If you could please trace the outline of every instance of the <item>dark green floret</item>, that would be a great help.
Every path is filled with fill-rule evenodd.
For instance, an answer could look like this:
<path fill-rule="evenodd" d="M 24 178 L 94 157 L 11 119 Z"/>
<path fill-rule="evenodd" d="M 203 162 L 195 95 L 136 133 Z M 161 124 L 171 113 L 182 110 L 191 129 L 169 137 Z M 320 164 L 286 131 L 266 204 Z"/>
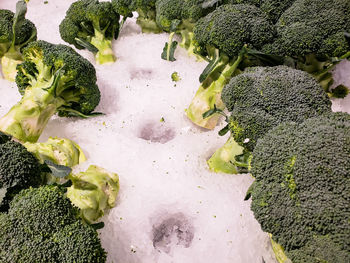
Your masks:
<path fill-rule="evenodd" d="M 219 114 L 215 114 L 203 120 L 203 113 L 214 108 L 214 104 L 219 109 L 223 109 L 224 106 L 220 98 L 222 89 L 228 82 L 232 76 L 239 74 L 245 67 L 256 65 L 275 65 L 284 62 L 272 56 L 266 56 L 258 51 L 263 45 L 272 41 L 275 33 L 273 25 L 268 20 L 267 16 L 257 6 L 242 4 L 235 5 L 222 5 L 209 14 L 199 19 L 195 25 L 194 30 L 194 36 L 195 52 L 209 61 L 208 65 L 200 76 L 199 80 L 202 83 L 186 112 L 189 119 L 199 126 L 210 129 L 214 128 L 219 118 Z"/>
<path fill-rule="evenodd" d="M 337 263 L 350 261 L 350 230 L 349 226 L 350 208 L 349 204 L 350 194 L 349 174 L 350 168 L 350 115 L 346 113 L 330 113 L 322 116 L 311 118 L 300 124 L 294 123 L 284 123 L 269 131 L 256 145 L 251 163 L 251 173 L 256 179 L 250 190 L 252 201 L 251 207 L 263 230 L 272 234 L 272 238 L 284 248 L 287 256 L 295 263 L 308 262 L 312 263 L 320 262 Z"/>
<path fill-rule="evenodd" d="M 119 33 L 119 20 L 120 16 L 114 11 L 110 2 L 100 2 L 97 0 L 80 0 L 73 3 L 68 10 L 64 19 L 61 23 L 59 28 L 62 39 L 67 42 L 74 45 L 77 49 L 86 49 L 95 54 L 96 61 L 100 64 L 114 62 L 116 58 L 112 49 L 112 41 L 118 37 Z"/>
<path fill-rule="evenodd" d="M 5 116 L 0 119 L 0 130 L 13 136 L 22 141 L 36 142 L 52 115 L 57 113 L 61 116 L 75 116 L 86 117 L 94 115 L 92 112 L 98 104 L 100 99 L 100 93 L 96 83 L 96 73 L 94 68 L 90 62 L 77 53 L 70 47 L 63 45 L 56 45 L 43 41 L 36 41 L 29 44 L 23 51 L 24 62 L 17 66 L 18 72 L 16 80 L 19 90 L 23 96 L 21 100 L 14 106 L 10 110 Z"/>
<path fill-rule="evenodd" d="M 283 122 L 290 121 L 301 123 L 309 118 L 317 116 L 331 111 L 331 103 L 329 98 L 322 88 L 312 76 L 308 73 L 285 66 L 278 66 L 276 67 L 260 67 L 248 68 L 241 74 L 232 78 L 228 85 L 224 87 L 221 97 L 227 108 L 231 113 L 227 120 L 228 124 L 226 130 L 231 132 L 231 137 L 223 148 L 225 149 L 224 153 L 222 148 L 208 161 L 210 168 L 216 171 L 227 172 L 227 170 L 222 171 L 218 162 L 222 159 L 218 153 L 222 154 L 232 151 L 229 155 L 229 159 L 223 163 L 231 167 L 231 173 L 236 173 L 240 164 L 236 163 L 237 159 L 243 158 L 243 164 L 246 163 L 258 140 L 264 136 L 268 131 Z M 237 156 L 237 148 L 241 149 L 241 154 Z M 247 168 L 247 163 L 242 167 Z"/>
<path fill-rule="evenodd" d="M 2 249 L 0 251 L 0 261 L 5 263 L 16 262 L 36 263 L 41 262 L 95 262 L 97 263 L 106 261 L 106 253 L 102 247 L 97 233 L 92 226 L 87 225 L 80 220 L 78 209 L 74 207 L 65 195 L 63 189 L 56 186 L 45 186 L 37 188 L 33 188 L 21 191 L 13 200 L 10 204 L 10 210 L 6 213 L 0 214 L 0 245 Z"/>
<path fill-rule="evenodd" d="M 19 143 L 12 141 L 7 141 L 7 142 L 0 144 L 0 211 L 4 211 L 8 209 L 9 202 L 20 190 L 31 187 L 36 187 L 45 182 L 42 175 L 39 161 L 34 156 L 32 153 L 28 152 L 26 148 Z"/>
<path fill-rule="evenodd" d="M 350 57 L 350 38 L 348 34 L 350 31 L 350 1 L 346 0 L 327 0 L 323 1 L 313 0 L 296 0 L 291 7 L 284 12 L 276 24 L 277 32 L 276 40 L 271 44 L 265 46 L 264 51 L 269 54 L 276 54 L 287 57 L 290 65 L 313 74 L 331 96 L 343 96 L 347 94 L 343 92 L 342 95 L 338 92 L 334 93 L 330 90 L 333 80 L 331 71 L 337 63 L 343 59 Z"/>
<path fill-rule="evenodd" d="M 132 12 L 137 12 L 138 16 L 136 22 L 141 28 L 143 33 L 159 33 L 163 31 L 156 23 L 156 8 L 155 6 L 156 0 L 112 0 L 112 4 L 115 11 L 119 14 L 123 16 L 125 21 L 129 17 L 133 16 Z"/>
<path fill-rule="evenodd" d="M 15 81 L 16 71 L 16 66 L 22 62 L 23 58 L 21 52 L 21 48 L 25 46 L 32 41 L 35 41 L 37 36 L 37 31 L 35 25 L 29 20 L 25 19 L 25 15 L 27 11 L 26 1 L 18 1 L 16 7 L 16 13 L 14 13 L 9 10 L 0 10 L 0 54 L 2 71 L 5 78 L 11 81 Z"/>

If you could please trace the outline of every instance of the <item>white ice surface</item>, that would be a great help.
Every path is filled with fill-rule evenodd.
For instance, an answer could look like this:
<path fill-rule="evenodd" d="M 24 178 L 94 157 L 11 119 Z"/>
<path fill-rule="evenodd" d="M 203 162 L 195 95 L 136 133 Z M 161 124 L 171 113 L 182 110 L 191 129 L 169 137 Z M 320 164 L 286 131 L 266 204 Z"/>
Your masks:
<path fill-rule="evenodd" d="M 184 110 L 188 105 L 199 85 L 198 77 L 206 64 L 189 57 L 179 47 L 176 53 L 177 61 L 172 63 L 160 60 L 160 54 L 168 35 L 141 34 L 140 30 L 133 19 L 129 19 L 125 25 L 118 40 L 112 44 L 119 61 L 111 65 L 96 65 L 99 88 L 102 94 L 101 102 L 97 109 L 107 115 L 86 120 L 53 117 L 39 140 L 44 141 L 50 136 L 66 137 L 75 141 L 82 147 L 89 160 L 79 168 L 84 169 L 90 164 L 100 165 L 119 174 L 121 186 L 117 206 L 104 217 L 105 227 L 100 232 L 103 245 L 108 252 L 108 262 L 121 263 L 171 263 L 261 263 L 263 257 L 266 263 L 275 263 L 267 234 L 263 233 L 250 210 L 250 201 L 243 201 L 247 189 L 253 180 L 249 175 L 236 175 L 214 174 L 207 169 L 206 160 L 228 138 L 217 136 L 219 127 L 212 131 L 204 131 L 191 124 L 184 114 Z M 64 43 L 59 36 L 58 27 L 72 1 L 48 0 L 48 4 L 44 4 L 44 0 L 30 0 L 27 17 L 37 25 L 39 38 L 54 43 Z M 4 115 L 20 98 L 15 83 L 0 79 L 0 116 Z M 350 63 L 342 63 L 341 68 L 334 74 L 346 84 L 350 85 Z M 334 101 L 334 110 L 350 111 L 350 96 L 345 99 Z M 4 8 L 14 10 L 15 0 L 0 0 L 0 9 Z M 182 80 L 176 83 L 171 81 L 171 75 L 174 71 L 178 72 Z M 85 51 L 77 51 L 88 59 L 95 65 L 92 55 Z"/>

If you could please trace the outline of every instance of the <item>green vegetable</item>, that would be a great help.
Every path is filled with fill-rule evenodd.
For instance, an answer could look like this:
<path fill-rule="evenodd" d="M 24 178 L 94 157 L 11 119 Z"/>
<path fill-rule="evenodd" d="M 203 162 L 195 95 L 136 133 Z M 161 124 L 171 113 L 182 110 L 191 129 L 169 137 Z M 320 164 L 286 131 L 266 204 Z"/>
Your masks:
<path fill-rule="evenodd" d="M 347 0 L 327 0 L 323 1 L 313 0 L 296 0 L 291 7 L 284 12 L 276 24 L 277 30 L 277 35 L 274 42 L 266 45 L 263 49 L 267 54 L 275 54 L 286 57 L 289 65 L 306 71 L 314 75 L 330 96 L 337 97 L 344 97 L 348 92 L 333 92 L 330 87 L 333 83 L 332 70 L 339 61 L 350 57 L 350 38 L 348 33 L 350 32 L 350 2 Z"/>
<path fill-rule="evenodd" d="M 36 142 L 52 115 L 58 112 L 59 116 L 72 116 L 87 117 L 95 115 L 92 111 L 98 105 L 100 98 L 100 93 L 96 83 L 96 73 L 94 67 L 85 59 L 68 46 L 62 45 L 56 45 L 43 41 L 36 41 L 30 43 L 23 51 L 24 62 L 17 66 L 18 72 L 16 80 L 19 90 L 23 96 L 21 100 L 15 105 L 10 110 L 7 114 L 0 119 L 0 130 L 15 137 L 19 140 L 25 142 Z"/>
<path fill-rule="evenodd" d="M 136 22 L 141 28 L 143 33 L 161 33 L 162 29 L 156 24 L 156 10 L 155 6 L 156 0 L 112 0 L 112 4 L 114 9 L 118 14 L 122 15 L 125 19 L 133 16 L 132 12 L 137 12 L 138 16 Z"/>
<path fill-rule="evenodd" d="M 31 188 L 20 192 L 13 200 L 10 204 L 10 210 L 6 213 L 0 213 L 0 256 L 1 262 L 8 263 L 17 262 L 36 263 L 43 262 L 92 262 L 101 263 L 106 261 L 106 253 L 102 247 L 100 240 L 96 231 L 93 227 L 82 222 L 79 217 L 79 210 L 73 206 L 64 193 L 64 189 L 54 186 L 44 186 L 37 188 Z"/>
<path fill-rule="evenodd" d="M 55 138 L 50 137 L 46 142 L 42 143 L 33 143 L 27 142 L 23 144 L 29 152 L 33 153 L 40 162 L 43 163 L 47 160 L 51 161 L 57 164 L 72 167 L 81 163 L 85 161 L 86 157 L 80 147 L 74 142 L 68 139 L 55 137 Z"/>
<path fill-rule="evenodd" d="M 37 35 L 37 31 L 35 25 L 29 20 L 25 19 L 25 15 L 27 11 L 27 6 L 25 1 L 18 1 L 16 5 L 16 14 L 8 10 L 0 10 L 0 51 L 1 65 L 4 77 L 8 80 L 14 81 L 17 72 L 15 67 L 19 64 L 22 63 L 23 59 L 21 52 L 21 48 L 25 46 L 29 43 L 36 40 Z"/>
<path fill-rule="evenodd" d="M 210 5 L 204 5 L 208 1 L 206 0 L 157 0 L 156 3 L 156 19 L 158 26 L 165 31 L 170 33 L 169 41 L 165 45 L 164 50 L 168 50 L 171 51 L 171 56 L 162 55 L 162 59 L 170 61 L 174 61 L 176 60 L 173 56 L 175 50 L 178 42 L 172 40 L 175 33 L 182 35 L 182 41 L 179 45 L 187 49 L 189 54 L 193 54 L 194 49 L 193 38 L 193 28 L 196 22 L 202 17 L 214 10 L 216 6 Z"/>
<path fill-rule="evenodd" d="M 93 53 L 94 53 L 96 61 L 100 64 L 111 63 L 116 61 L 116 58 L 112 49 L 112 41 L 118 37 L 119 33 L 119 14 L 115 13 L 110 2 L 100 2 L 97 0 L 78 0 L 72 4 L 68 10 L 64 19 L 61 23 L 59 28 L 62 39 L 67 42 L 74 45 L 77 49 L 86 49 Z"/>
<path fill-rule="evenodd" d="M 253 65 L 273 65 L 282 63 L 276 57 L 263 56 L 257 51 L 265 44 L 272 41 L 275 33 L 273 25 L 268 20 L 266 16 L 259 8 L 249 5 L 240 4 L 238 5 L 222 5 L 206 16 L 198 20 L 194 28 L 194 36 L 195 52 L 206 58 L 210 62 L 204 70 L 200 77 L 201 85 L 186 112 L 189 119 L 197 125 L 211 130 L 215 127 L 220 116 L 215 114 L 203 120 L 203 114 L 214 107 L 215 104 L 218 109 L 224 109 L 224 105 L 220 99 L 222 89 L 229 81 L 231 77 L 240 73 L 245 67 Z"/>
<path fill-rule="evenodd" d="M 285 66 L 278 66 L 274 67 L 255 67 L 247 69 L 241 74 L 232 78 L 228 85 L 224 87 L 221 97 L 227 108 L 232 113 L 227 119 L 228 125 L 226 131 L 230 131 L 230 137 L 225 145 L 216 152 L 208 162 L 211 169 L 217 172 L 234 173 L 245 171 L 249 168 L 250 154 L 254 149 L 257 142 L 261 138 L 271 129 L 283 122 L 288 121 L 293 121 L 297 123 L 301 123 L 307 119 L 316 116 L 326 113 L 331 112 L 331 104 L 330 100 L 322 88 L 312 76 L 308 73 Z M 220 159 L 221 151 L 228 152 L 232 152 L 232 156 Z M 231 169 L 222 169 L 222 165 L 220 161 L 227 164 Z M 245 150 L 242 153 L 241 147 Z M 231 163 L 226 163 L 228 159 Z"/>
<path fill-rule="evenodd" d="M 19 143 L 12 141 L 7 141 L 7 142 L 0 144 L 0 211 L 7 211 L 9 203 L 12 199 L 21 189 L 28 188 L 31 186 L 36 187 L 44 183 L 45 179 L 42 173 L 40 164 L 33 154 L 27 151 L 26 148 Z"/>
<path fill-rule="evenodd" d="M 81 209 L 81 216 L 88 222 L 93 222 L 103 215 L 105 210 L 114 207 L 119 188 L 119 178 L 117 174 L 109 172 L 102 168 L 97 166 L 91 165 L 86 171 L 75 175 L 70 175 L 69 178 L 72 182 L 72 186 L 67 189 L 67 196 L 75 206 Z"/>
<path fill-rule="evenodd" d="M 330 263 L 349 262 L 350 258 L 349 236 L 350 232 L 349 224 L 350 212 L 349 202 L 350 194 L 349 176 L 350 164 L 350 115 L 346 113 L 329 113 L 317 117 L 311 118 L 299 124 L 291 122 L 281 124 L 270 131 L 258 142 L 254 150 L 251 165 L 251 173 L 256 178 L 251 188 L 252 201 L 251 208 L 256 218 L 264 231 L 271 233 L 273 240 L 281 245 L 293 263 L 310 262 L 325 262 Z"/>

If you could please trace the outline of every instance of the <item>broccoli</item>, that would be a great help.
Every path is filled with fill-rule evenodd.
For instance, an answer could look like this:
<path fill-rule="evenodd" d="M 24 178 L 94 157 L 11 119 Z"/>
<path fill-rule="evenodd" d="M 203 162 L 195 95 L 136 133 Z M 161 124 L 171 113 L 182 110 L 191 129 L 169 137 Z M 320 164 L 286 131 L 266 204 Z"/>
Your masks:
<path fill-rule="evenodd" d="M 331 102 L 329 98 L 322 88 L 312 76 L 304 71 L 298 70 L 285 66 L 277 66 L 275 67 L 255 67 L 246 69 L 242 74 L 232 78 L 228 85 L 224 87 L 221 98 L 227 108 L 231 113 L 229 118 L 227 119 L 228 123 L 224 131 L 230 131 L 231 135 L 227 143 L 214 154 L 208 161 L 209 167 L 216 172 L 236 173 L 247 169 L 240 170 L 240 168 L 249 168 L 249 164 L 250 156 L 259 138 L 263 137 L 269 130 L 283 122 L 288 121 L 292 121 L 300 123 L 307 119 L 324 113 L 331 112 Z"/>
<path fill-rule="evenodd" d="M 67 190 L 67 196 L 75 206 L 81 209 L 81 217 L 90 223 L 96 221 L 99 217 L 103 216 L 105 210 L 114 207 L 119 188 L 119 178 L 117 174 L 109 172 L 102 168 L 97 166 L 91 165 L 86 171 L 75 175 L 71 174 L 68 178 L 72 181 L 72 185 Z"/>
<path fill-rule="evenodd" d="M 133 16 L 132 12 L 137 12 L 138 14 L 136 23 L 141 27 L 143 33 L 161 33 L 162 29 L 156 24 L 156 10 L 155 6 L 156 0 L 112 0 L 112 4 L 115 11 L 119 14 L 123 16 L 125 21 L 129 17 Z"/>
<path fill-rule="evenodd" d="M 177 41 L 172 41 L 175 33 L 181 34 L 182 38 L 181 46 L 185 48 L 189 51 L 189 54 L 193 54 L 194 45 L 193 44 L 193 29 L 195 22 L 215 9 L 215 4 L 208 5 L 207 0 L 158 0 L 156 3 L 156 21 L 160 28 L 167 32 L 170 32 L 169 41 L 166 43 L 161 56 L 163 60 L 175 61 L 174 53 L 177 46 Z"/>
<path fill-rule="evenodd" d="M 265 12 L 270 20 L 274 23 L 276 23 L 285 10 L 286 10 L 297 0 L 223 0 L 224 5 L 225 4 L 249 4 L 254 5 L 258 7 L 264 12 Z"/>
<path fill-rule="evenodd" d="M 100 240 L 96 231 L 93 227 L 82 222 L 79 217 L 79 210 L 72 205 L 68 198 L 65 197 L 64 189 L 56 186 L 43 186 L 38 188 L 31 188 L 20 192 L 13 200 L 10 204 L 10 210 L 6 213 L 0 214 L 0 245 L 2 249 L 0 251 L 0 261 L 5 263 L 16 262 L 24 262 L 28 263 L 33 262 L 95 262 L 97 263 L 106 261 L 106 253 L 102 247 Z"/>
<path fill-rule="evenodd" d="M 118 37 L 119 33 L 119 20 L 120 16 L 114 11 L 110 2 L 100 2 L 97 0 L 79 0 L 73 3 L 68 10 L 64 19 L 60 24 L 59 29 L 62 39 L 68 43 L 73 44 L 76 48 L 81 49 L 85 48 L 91 52 L 94 53 L 96 61 L 100 64 L 115 62 L 116 58 L 112 49 L 112 41 Z"/>
<path fill-rule="evenodd" d="M 0 10 L 0 52 L 1 64 L 4 77 L 8 80 L 13 81 L 15 80 L 16 72 L 16 66 L 22 62 L 23 58 L 21 52 L 21 48 L 25 46 L 32 41 L 35 41 L 37 36 L 37 31 L 35 25 L 29 20 L 25 19 L 25 15 L 27 10 L 26 1 L 19 1 L 16 5 L 16 12 L 15 14 L 9 10 Z"/>
<path fill-rule="evenodd" d="M 56 45 L 43 41 L 36 41 L 31 43 L 23 49 L 23 54 L 24 62 L 16 67 L 18 71 L 16 78 L 16 82 L 20 92 L 23 96 L 21 100 L 15 105 L 10 110 L 7 114 L 0 119 L 0 130 L 15 137 L 19 140 L 25 142 L 36 142 L 52 115 L 58 112 L 59 116 L 75 116 L 86 117 L 96 115 L 92 112 L 98 104 L 100 99 L 100 93 L 96 83 L 96 73 L 94 68 L 90 62 L 82 57 L 71 48 L 64 45 Z"/>
<path fill-rule="evenodd" d="M 37 187 L 45 182 L 44 178 L 42 174 L 41 166 L 39 162 L 32 153 L 28 152 L 26 148 L 17 142 L 11 141 L 7 141 L 7 142 L 0 144 L 0 211 L 4 211 L 8 209 L 9 201 L 21 190 L 25 188 L 29 188 L 30 186 Z"/>
<path fill-rule="evenodd" d="M 273 40 L 274 34 L 274 27 L 267 19 L 266 15 L 257 7 L 250 5 L 239 4 L 237 5 L 223 5 L 219 7 L 214 11 L 206 16 L 198 20 L 194 28 L 194 34 L 195 52 L 207 58 L 210 62 L 201 75 L 200 78 L 201 85 L 186 112 L 188 118 L 197 125 L 211 130 L 215 127 L 220 115 L 215 114 L 204 120 L 202 114 L 215 106 L 219 109 L 223 109 L 224 105 L 220 98 L 222 89 L 228 82 L 232 76 L 237 74 L 248 65 L 272 65 L 279 64 L 281 61 L 275 61 L 275 57 L 264 56 L 260 56 L 259 49 L 265 44 Z"/>
<path fill-rule="evenodd" d="M 334 91 L 331 88 L 333 80 L 331 71 L 339 61 L 350 57 L 350 37 L 348 33 L 350 32 L 350 2 L 347 0 L 326 0 L 322 1 L 316 0 L 296 0 L 289 9 L 284 12 L 276 24 L 277 34 L 275 41 L 266 45 L 263 49 L 265 53 L 278 55 L 286 57 L 286 63 L 293 67 L 312 73 L 330 95 L 334 97 L 345 97 L 348 93 L 347 87 L 341 86 L 336 87 Z"/>
<path fill-rule="evenodd" d="M 258 141 L 253 153 L 251 164 L 251 172 L 256 180 L 250 188 L 252 199 L 251 208 L 262 229 L 272 234 L 272 238 L 284 248 L 287 256 L 295 263 L 308 262 L 320 262 L 337 263 L 350 261 L 350 244 L 349 240 L 350 232 L 349 224 L 350 212 L 349 200 L 350 196 L 349 172 L 350 168 L 350 115 L 345 113 L 330 113 L 311 118 L 300 124 L 293 122 L 283 123 L 268 132 L 263 138 Z"/>

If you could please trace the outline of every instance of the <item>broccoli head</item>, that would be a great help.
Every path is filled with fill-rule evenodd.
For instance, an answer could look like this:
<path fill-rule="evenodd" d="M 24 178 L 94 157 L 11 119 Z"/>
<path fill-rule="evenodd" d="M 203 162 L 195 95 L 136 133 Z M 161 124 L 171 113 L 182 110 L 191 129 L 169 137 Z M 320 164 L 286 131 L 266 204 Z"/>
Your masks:
<path fill-rule="evenodd" d="M 349 198 L 350 188 L 349 180 L 350 160 L 350 115 L 345 113 L 329 113 L 320 116 L 311 118 L 300 124 L 293 122 L 283 123 L 268 132 L 256 145 L 251 163 L 251 173 L 256 179 L 249 191 L 252 197 L 251 208 L 262 229 L 272 234 L 273 239 L 284 248 L 287 256 L 294 262 L 349 262 L 350 248 L 349 238 L 350 234 L 349 222 L 350 214 Z"/>
<path fill-rule="evenodd" d="M 296 0 L 289 9 L 284 12 L 276 24 L 277 31 L 277 35 L 274 42 L 265 46 L 263 50 L 267 53 L 289 57 L 290 64 L 295 67 L 306 71 L 313 74 L 323 86 L 327 92 L 331 92 L 330 87 L 333 82 L 331 71 L 339 61 L 350 56 L 350 41 L 346 33 L 350 33 L 350 2 L 347 0 L 327 0 L 323 1 L 313 0 Z M 339 94 L 334 94 L 334 96 L 339 96 Z"/>
<path fill-rule="evenodd" d="M 31 186 L 36 187 L 45 182 L 41 172 L 41 167 L 39 162 L 32 153 L 28 152 L 26 148 L 17 142 L 11 141 L 7 141 L 7 142 L 0 144 L 0 211 L 7 210 L 9 201 L 21 190 L 25 188 L 29 188 Z"/>
<path fill-rule="evenodd" d="M 86 117 L 94 115 L 92 112 L 98 104 L 100 99 L 100 93 L 96 83 L 96 73 L 94 68 L 90 62 L 77 53 L 70 47 L 63 45 L 56 45 L 43 41 L 36 41 L 30 43 L 23 51 L 24 62 L 17 66 L 18 72 L 16 79 L 19 90 L 23 97 L 5 116 L 0 119 L 0 130 L 13 136 L 22 141 L 36 142 L 52 115 L 57 113 L 61 116 L 75 116 Z"/>
<path fill-rule="evenodd" d="M 252 5 L 241 4 L 233 5 L 228 4 L 218 7 L 212 12 L 197 21 L 194 28 L 194 36 L 195 52 L 205 57 L 210 62 L 204 70 L 200 77 L 201 85 L 186 112 L 189 119 L 196 124 L 204 128 L 213 129 L 219 119 L 219 115 L 215 114 L 205 119 L 202 114 L 211 109 L 215 106 L 219 109 L 223 109 L 224 105 L 220 99 L 222 89 L 228 82 L 232 76 L 239 74 L 241 70 L 248 66 L 257 65 L 275 65 L 276 61 L 268 57 L 259 57 L 259 49 L 265 44 L 272 41 L 274 36 L 274 26 L 268 21 L 267 17 L 259 8 Z"/>
<path fill-rule="evenodd" d="M 21 52 L 21 48 L 25 46 L 30 42 L 36 40 L 37 35 L 37 31 L 35 25 L 29 20 L 25 19 L 25 15 L 27 10 L 26 1 L 18 1 L 16 7 L 16 11 L 15 15 L 11 10 L 0 10 L 0 53 L 1 63 L 3 74 L 5 78 L 11 81 L 15 81 L 16 71 L 16 66 L 22 62 L 23 58 Z"/>
<path fill-rule="evenodd" d="M 312 76 L 308 73 L 285 66 L 278 66 L 274 67 L 255 67 L 246 69 L 242 74 L 232 78 L 228 85 L 224 87 L 221 97 L 227 108 L 232 113 L 228 119 L 228 128 L 234 141 L 240 146 L 244 148 L 242 153 L 245 158 L 249 157 L 249 152 L 253 151 L 258 139 L 263 137 L 268 131 L 282 122 L 289 121 L 300 123 L 307 119 L 324 113 L 331 112 L 331 102 L 322 88 Z M 227 165 L 232 167 L 231 173 L 236 173 L 237 167 L 237 157 L 243 157 L 240 155 L 235 155 L 231 154 Z M 208 162 L 211 169 L 217 170 L 221 160 L 214 155 Z M 232 140 L 228 140 L 227 144 L 223 147 L 233 150 L 237 145 L 232 144 Z"/>
<path fill-rule="evenodd" d="M 157 0 L 112 0 L 112 6 L 116 12 L 124 17 L 124 20 L 129 17 L 133 16 L 132 12 L 137 12 L 138 16 L 136 22 L 141 28 L 143 33 L 159 33 L 163 31 L 156 23 L 156 9 L 155 5 Z"/>
<path fill-rule="evenodd" d="M 102 247 L 97 232 L 90 226 L 82 222 L 79 217 L 79 213 L 78 209 L 74 207 L 64 193 L 63 189 L 56 186 L 45 186 L 37 188 L 31 188 L 20 192 L 11 202 L 9 211 L 5 214 L 0 214 L 0 246 L 1 244 L 0 258 L 1 262 L 34 262 L 106 262 L 106 253 Z"/>
<path fill-rule="evenodd" d="M 72 185 L 67 190 L 67 196 L 75 206 L 79 207 L 81 211 L 81 217 L 91 223 L 95 221 L 100 217 L 103 216 L 105 210 L 114 207 L 119 190 L 119 178 L 116 173 L 112 173 L 98 166 L 91 165 L 86 171 L 78 174 L 71 174 L 68 178 L 72 181 Z"/>
<path fill-rule="evenodd" d="M 114 11 L 110 2 L 100 2 L 97 0 L 79 0 L 73 3 L 68 10 L 64 19 L 60 24 L 59 28 L 62 39 L 68 43 L 72 44 L 79 49 L 87 49 L 95 54 L 96 61 L 100 64 L 114 62 L 116 58 L 112 49 L 112 41 L 118 37 L 119 33 L 119 20 L 120 16 Z"/>

